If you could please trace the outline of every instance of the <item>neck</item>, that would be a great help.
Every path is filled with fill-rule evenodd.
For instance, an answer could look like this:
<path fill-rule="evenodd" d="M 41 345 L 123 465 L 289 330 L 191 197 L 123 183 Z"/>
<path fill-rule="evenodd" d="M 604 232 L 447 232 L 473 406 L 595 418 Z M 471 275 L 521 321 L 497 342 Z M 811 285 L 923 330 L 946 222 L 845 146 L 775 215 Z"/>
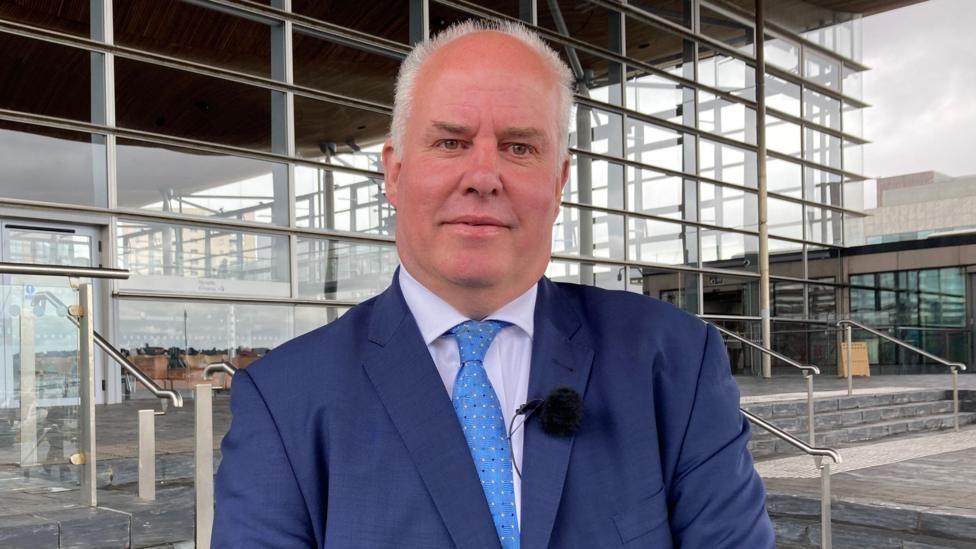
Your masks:
<path fill-rule="evenodd" d="M 467 286 L 434 277 L 428 277 L 423 271 L 411 268 L 407 271 L 416 281 L 443 300 L 460 313 L 468 318 L 476 320 L 482 320 L 528 291 L 537 282 L 541 275 L 534 280 L 523 284 L 500 284 L 492 286 Z"/>

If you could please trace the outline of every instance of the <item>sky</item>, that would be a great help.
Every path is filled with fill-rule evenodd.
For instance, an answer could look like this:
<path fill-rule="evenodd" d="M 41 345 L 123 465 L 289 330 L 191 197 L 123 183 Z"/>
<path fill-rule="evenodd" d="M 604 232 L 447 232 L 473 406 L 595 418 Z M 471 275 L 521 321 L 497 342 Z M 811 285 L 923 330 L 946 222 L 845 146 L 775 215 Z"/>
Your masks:
<path fill-rule="evenodd" d="M 883 177 L 932 170 L 955 176 L 976 174 L 976 0 L 931 0 L 922 3 L 863 18 L 863 63 L 872 69 L 864 75 L 864 100 L 872 106 L 864 112 L 864 135 L 871 143 L 864 147 L 864 174 L 870 177 Z"/>

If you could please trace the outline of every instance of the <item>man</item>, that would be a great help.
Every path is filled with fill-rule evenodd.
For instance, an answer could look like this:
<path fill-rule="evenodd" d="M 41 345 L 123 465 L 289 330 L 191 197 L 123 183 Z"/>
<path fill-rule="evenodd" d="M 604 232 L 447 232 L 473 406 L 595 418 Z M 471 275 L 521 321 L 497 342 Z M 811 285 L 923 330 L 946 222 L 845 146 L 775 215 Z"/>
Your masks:
<path fill-rule="evenodd" d="M 397 209 L 397 246 L 402 264 L 390 288 L 328 325 L 287 343 L 236 376 L 232 396 L 233 424 L 223 442 L 213 540 L 216 547 L 602 547 L 766 548 L 774 546 L 762 488 L 746 449 L 750 429 L 737 410 L 738 396 L 721 337 L 701 321 L 656 300 L 632 294 L 550 282 L 543 277 L 551 252 L 551 232 L 570 167 L 566 144 L 570 97 L 569 69 L 536 36 L 515 25 L 490 26 L 467 23 L 417 47 L 400 70 L 391 138 L 383 149 L 388 199 Z M 544 430 L 539 416 L 515 414 L 521 403 L 546 397 L 556 387 L 569 388 L 582 398 L 583 423 L 556 434 Z M 526 422 L 509 437 L 512 420 Z"/>

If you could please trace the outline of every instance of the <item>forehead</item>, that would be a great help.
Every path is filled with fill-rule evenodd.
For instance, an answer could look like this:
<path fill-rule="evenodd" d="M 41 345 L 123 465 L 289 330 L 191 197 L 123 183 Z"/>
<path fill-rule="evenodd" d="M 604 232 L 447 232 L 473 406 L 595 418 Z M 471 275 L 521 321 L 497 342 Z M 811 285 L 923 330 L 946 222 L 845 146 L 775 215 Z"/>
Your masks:
<path fill-rule="evenodd" d="M 498 116 L 511 115 L 555 122 L 559 102 L 559 83 L 554 71 L 536 51 L 514 38 L 497 32 L 482 32 L 462 37 L 438 50 L 423 66 L 418 74 L 414 97 L 414 113 L 423 119 L 434 113 L 454 114 L 463 117 L 478 116 L 487 110 Z"/>

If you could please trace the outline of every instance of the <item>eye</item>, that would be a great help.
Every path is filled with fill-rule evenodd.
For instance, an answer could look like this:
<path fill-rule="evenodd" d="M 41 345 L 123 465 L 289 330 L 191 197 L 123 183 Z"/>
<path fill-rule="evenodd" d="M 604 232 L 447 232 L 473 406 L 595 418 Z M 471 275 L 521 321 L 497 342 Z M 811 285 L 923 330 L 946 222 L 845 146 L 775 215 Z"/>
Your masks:
<path fill-rule="evenodd" d="M 527 145 L 519 143 L 514 143 L 509 146 L 509 150 L 516 156 L 525 156 L 531 153 L 531 148 Z"/>
<path fill-rule="evenodd" d="M 452 151 L 460 148 L 460 141 L 455 139 L 446 139 L 440 140 L 437 144 L 437 146 L 443 149 Z"/>

